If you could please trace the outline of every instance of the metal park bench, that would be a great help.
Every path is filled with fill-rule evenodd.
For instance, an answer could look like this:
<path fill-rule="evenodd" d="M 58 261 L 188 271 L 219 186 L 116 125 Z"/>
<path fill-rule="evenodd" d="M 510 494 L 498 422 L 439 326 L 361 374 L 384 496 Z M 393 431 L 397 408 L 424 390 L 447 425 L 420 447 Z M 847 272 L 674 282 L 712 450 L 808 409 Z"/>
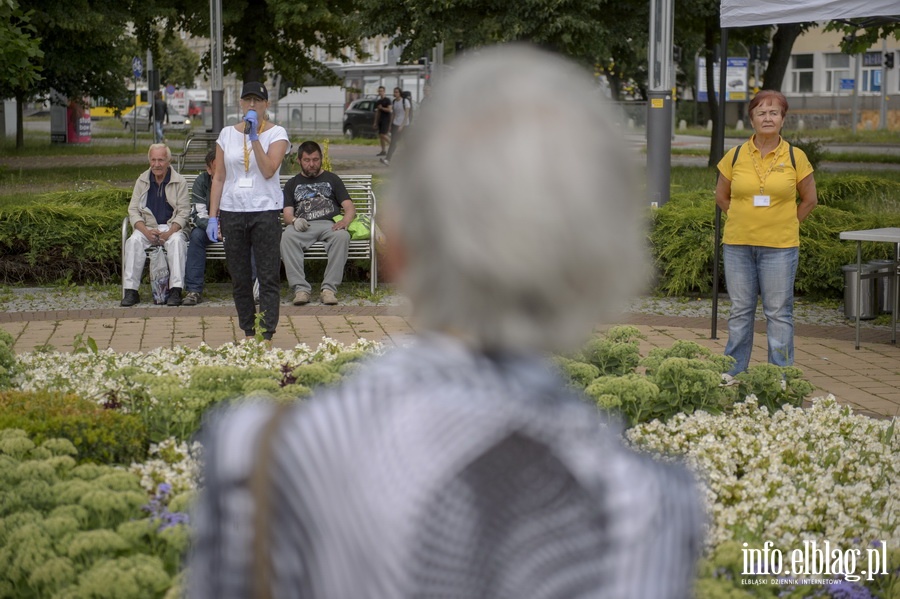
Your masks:
<path fill-rule="evenodd" d="M 341 177 L 355 206 L 357 215 L 370 215 L 372 233 L 368 240 L 350 240 L 348 260 L 370 260 L 370 289 L 373 294 L 377 286 L 377 260 L 375 248 L 375 236 L 376 198 L 373 191 L 371 175 L 342 175 Z M 316 242 L 303 253 L 306 260 L 328 260 L 324 246 L 321 242 Z M 225 260 L 224 243 L 218 242 L 207 246 L 206 260 Z M 124 273 L 125 253 L 125 243 L 131 233 L 130 219 L 126 216 L 123 220 L 121 232 L 121 258 L 122 270 Z M 188 183 L 188 190 L 192 186 L 198 175 L 182 173 Z M 281 188 L 293 175 L 280 175 Z"/>

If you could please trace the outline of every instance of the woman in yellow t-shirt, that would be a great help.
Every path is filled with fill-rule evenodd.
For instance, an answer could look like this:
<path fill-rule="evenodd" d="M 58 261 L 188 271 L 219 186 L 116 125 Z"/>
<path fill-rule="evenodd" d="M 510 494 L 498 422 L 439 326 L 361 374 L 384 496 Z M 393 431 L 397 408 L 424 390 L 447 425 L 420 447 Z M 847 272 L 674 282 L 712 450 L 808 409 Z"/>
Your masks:
<path fill-rule="evenodd" d="M 751 100 L 748 111 L 755 132 L 749 141 L 729 151 L 718 164 L 719 175 L 716 188 L 716 203 L 727 216 L 723 238 L 724 269 L 727 287 L 732 306 L 728 323 L 729 335 L 725 353 L 737 360 L 729 375 L 747 370 L 752 349 L 757 298 L 761 296 L 767 324 L 768 362 L 780 366 L 793 365 L 793 290 L 799 255 L 799 225 L 817 205 L 816 187 L 811 164 L 803 151 L 788 144 L 780 135 L 788 105 L 783 93 L 764 89 Z"/>

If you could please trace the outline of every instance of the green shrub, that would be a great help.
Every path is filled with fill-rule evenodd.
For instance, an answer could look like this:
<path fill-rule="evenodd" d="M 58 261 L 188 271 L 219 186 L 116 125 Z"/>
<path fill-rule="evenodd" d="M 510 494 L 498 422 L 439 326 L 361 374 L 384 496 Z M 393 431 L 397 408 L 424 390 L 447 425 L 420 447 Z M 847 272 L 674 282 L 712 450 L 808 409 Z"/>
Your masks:
<path fill-rule="evenodd" d="M 712 183 L 709 191 L 673 194 L 672 199 L 659 209 L 653 212 L 652 227 L 650 238 L 658 278 L 657 290 L 665 295 L 683 295 L 694 292 L 708 293 L 712 287 L 712 269 L 715 238 L 714 224 L 715 206 Z"/>
<path fill-rule="evenodd" d="M 897 200 L 900 196 L 900 185 L 888 179 L 849 175 L 829 179 L 821 190 L 822 204 L 800 226 L 800 257 L 795 284 L 796 293 L 816 299 L 823 298 L 840 299 L 843 295 L 843 276 L 840 266 L 856 262 L 856 247 L 854 243 L 840 240 L 839 233 L 844 231 L 900 226 Z M 709 294 L 712 289 L 715 205 L 711 185 L 710 191 L 674 194 L 671 200 L 653 214 L 651 237 L 657 274 L 657 291 L 665 295 Z M 890 257 L 890 245 L 867 243 L 864 247 L 865 260 Z M 720 268 L 720 289 L 726 289 L 723 269 Z M 892 202 L 894 211 L 877 208 Z M 873 195 L 884 199 L 874 202 L 869 198 Z"/>
<path fill-rule="evenodd" d="M 810 138 L 811 139 L 791 138 L 788 142 L 805 153 L 813 168 L 817 170 L 820 164 L 825 158 L 827 152 L 823 144 L 818 140 Z"/>
<path fill-rule="evenodd" d="M 0 282 L 7 283 L 33 282 L 42 283 L 64 280 L 75 282 L 109 282 L 118 271 L 121 241 L 121 223 L 126 214 L 130 190 L 111 188 L 84 192 L 57 192 L 36 196 L 33 201 L 0 207 Z"/>
<path fill-rule="evenodd" d="M 739 391 L 741 398 L 751 394 L 757 396 L 758 406 L 767 407 L 771 414 L 785 405 L 799 407 L 802 403 L 803 399 L 813 392 L 814 388 L 810 383 L 802 378 L 802 371 L 795 367 L 780 367 L 770 364 L 758 364 L 748 368 L 745 372 L 740 373 L 735 377 L 739 384 Z"/>
<path fill-rule="evenodd" d="M 600 376 L 600 369 L 594 365 L 564 357 L 555 357 L 554 361 L 560 369 L 565 379 L 574 387 L 578 389 L 583 389 L 595 379 Z"/>
<path fill-rule="evenodd" d="M 113 388 L 126 390 L 109 397 L 107 405 L 124 410 L 140 419 L 148 432 L 149 439 L 155 443 L 171 437 L 181 440 L 189 439 L 198 429 L 204 413 L 213 406 L 222 402 L 266 391 L 273 393 L 279 390 L 278 373 L 264 368 L 239 368 L 223 366 L 199 366 L 191 370 L 187 385 L 182 376 L 152 374 L 138 371 L 135 367 L 124 368 L 112 374 Z"/>
<path fill-rule="evenodd" d="M 149 441 L 146 428 L 138 417 L 105 409 L 94 402 L 74 396 L 48 392 L 29 392 L 7 391 L 0 393 L 0 428 L 15 428 L 24 430 L 39 444 L 54 438 L 69 439 L 77 450 L 80 460 L 106 464 L 110 463 L 123 464 L 144 460 Z"/>
<path fill-rule="evenodd" d="M 638 340 L 644 338 L 638 329 L 632 326 L 617 326 L 609 329 L 603 337 L 590 340 L 584 347 L 579 357 L 584 361 L 595 366 L 599 371 L 599 375 L 622 375 L 634 371 L 640 360 Z"/>
<path fill-rule="evenodd" d="M 644 376 L 632 373 L 621 376 L 603 376 L 598 378 L 585 389 L 585 394 L 595 402 L 598 407 L 608 412 L 619 413 L 630 426 L 653 419 L 657 409 L 659 389 L 651 380 Z"/>
<path fill-rule="evenodd" d="M 14 339 L 9 333 L 4 330 L 0 329 L 0 389 L 7 388 L 10 384 L 13 375 L 13 371 L 16 361 L 15 354 L 13 350 Z"/>
<path fill-rule="evenodd" d="M 152 509 L 136 475 L 108 466 L 88 465 L 78 466 L 70 455 L 75 449 L 64 440 L 49 439 L 38 446 L 20 429 L 2 429 L 0 433 L 0 597 L 15 597 L 19 599 L 42 599 L 46 597 L 80 599 L 87 597 L 117 599 L 162 598 L 171 587 L 180 566 L 180 558 L 188 543 L 187 527 L 181 522 L 161 528 L 159 521 L 145 514 Z"/>

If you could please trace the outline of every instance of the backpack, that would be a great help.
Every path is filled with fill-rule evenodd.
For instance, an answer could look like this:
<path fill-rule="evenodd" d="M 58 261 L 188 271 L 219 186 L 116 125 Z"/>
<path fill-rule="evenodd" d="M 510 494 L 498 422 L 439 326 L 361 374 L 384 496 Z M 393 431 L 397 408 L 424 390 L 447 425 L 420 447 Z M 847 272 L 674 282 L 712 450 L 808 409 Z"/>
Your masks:
<path fill-rule="evenodd" d="M 796 162 L 794 154 L 794 150 L 793 145 L 788 142 L 787 141 L 789 149 L 789 154 L 792 166 L 796 170 Z M 733 168 L 737 160 L 739 153 L 741 149 L 744 144 L 740 144 L 736 149 L 733 158 L 731 166 Z"/>
<path fill-rule="evenodd" d="M 404 103 L 408 103 L 409 108 L 409 112 L 408 116 L 409 124 L 411 125 L 413 121 L 413 108 L 412 95 L 410 91 L 401 91 L 401 98 L 403 99 Z"/>

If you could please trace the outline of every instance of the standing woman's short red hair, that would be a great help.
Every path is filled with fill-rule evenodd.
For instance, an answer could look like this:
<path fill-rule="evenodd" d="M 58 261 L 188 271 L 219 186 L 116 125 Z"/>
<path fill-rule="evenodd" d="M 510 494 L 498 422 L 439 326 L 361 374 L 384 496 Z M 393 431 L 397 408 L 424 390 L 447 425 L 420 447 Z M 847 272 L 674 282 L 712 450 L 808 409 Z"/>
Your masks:
<path fill-rule="evenodd" d="M 782 116 L 785 116 L 788 110 L 788 103 L 784 95 L 780 91 L 766 89 L 759 91 L 750 102 L 748 109 L 748 112 L 752 114 L 755 108 L 762 103 L 767 101 L 771 101 L 779 105 L 782 110 Z"/>

